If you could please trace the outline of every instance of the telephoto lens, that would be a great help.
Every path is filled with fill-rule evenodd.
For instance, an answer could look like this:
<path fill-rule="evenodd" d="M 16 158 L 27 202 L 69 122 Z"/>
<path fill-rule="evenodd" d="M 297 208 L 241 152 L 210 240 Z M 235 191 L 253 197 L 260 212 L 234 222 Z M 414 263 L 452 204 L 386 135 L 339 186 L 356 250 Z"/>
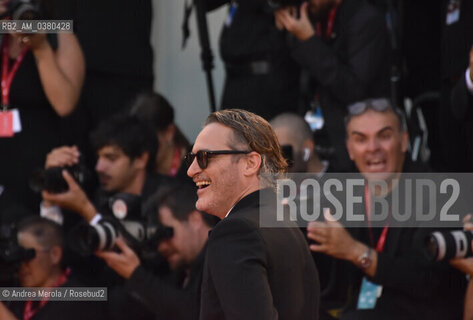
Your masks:
<path fill-rule="evenodd" d="M 456 230 L 454 231 L 437 231 L 430 234 L 426 240 L 426 254 L 431 261 L 441 261 L 460 258 L 465 258 L 473 256 L 472 248 L 471 244 L 473 239 L 473 232 L 460 230 Z"/>

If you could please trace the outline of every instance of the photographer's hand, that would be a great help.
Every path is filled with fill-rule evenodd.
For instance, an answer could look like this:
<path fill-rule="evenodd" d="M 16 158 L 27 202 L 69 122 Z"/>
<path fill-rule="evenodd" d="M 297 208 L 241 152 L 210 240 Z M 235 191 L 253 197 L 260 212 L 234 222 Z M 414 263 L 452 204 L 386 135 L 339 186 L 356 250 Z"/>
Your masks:
<path fill-rule="evenodd" d="M 23 34 L 19 35 L 19 37 L 17 41 L 19 41 L 21 46 L 25 46 L 32 50 L 35 55 L 35 57 L 38 53 L 42 54 L 41 53 L 49 49 L 52 50 L 52 49 L 47 40 L 46 35 L 45 33 L 37 33 L 33 34 Z"/>
<path fill-rule="evenodd" d="M 56 148 L 47 154 L 45 165 L 45 168 L 56 167 L 71 166 L 79 163 L 79 159 L 80 153 L 76 145 L 70 147 L 68 146 L 64 146 Z"/>
<path fill-rule="evenodd" d="M 354 239 L 342 225 L 333 218 L 329 210 L 324 211 L 325 222 L 310 222 L 307 228 L 307 236 L 308 238 L 317 242 L 317 244 L 310 244 L 310 250 L 312 251 L 326 254 L 335 258 L 349 261 L 358 266 L 360 256 L 369 249 L 368 247 L 362 243 Z M 372 264 L 367 268 L 363 269 L 363 272 L 370 276 L 374 276 L 377 269 L 377 254 L 375 250 L 372 250 Z"/>
<path fill-rule="evenodd" d="M 105 260 L 105 261 L 110 268 L 114 270 L 122 277 L 126 279 L 129 279 L 136 268 L 140 265 L 140 261 L 138 257 L 134 252 L 121 238 L 117 238 L 115 242 L 116 246 L 122 251 L 118 253 L 110 251 L 106 251 L 96 252 L 97 256 Z"/>
<path fill-rule="evenodd" d="M 301 18 L 297 19 L 294 11 L 290 8 L 283 8 L 275 11 L 276 26 L 283 26 L 287 30 L 296 36 L 300 41 L 304 41 L 312 37 L 315 33 L 313 26 L 309 19 L 308 14 L 308 3 L 304 2 L 300 7 L 300 17 Z"/>
<path fill-rule="evenodd" d="M 470 258 L 460 259 L 453 259 L 449 261 L 450 265 L 451 265 L 462 272 L 469 275 L 471 276 L 469 277 L 473 277 L 473 259 L 471 256 Z M 463 220 L 464 228 L 465 231 L 473 231 L 473 223 L 471 222 L 472 214 L 467 214 Z M 472 245 L 473 247 L 473 242 Z"/>
<path fill-rule="evenodd" d="M 90 222 L 97 213 L 97 211 L 94 206 L 90 201 L 85 193 L 70 174 L 66 170 L 62 170 L 62 174 L 68 185 L 69 189 L 65 192 L 56 194 L 43 191 L 42 194 L 43 199 L 53 204 L 66 209 L 74 211 L 80 214 L 86 221 Z"/>

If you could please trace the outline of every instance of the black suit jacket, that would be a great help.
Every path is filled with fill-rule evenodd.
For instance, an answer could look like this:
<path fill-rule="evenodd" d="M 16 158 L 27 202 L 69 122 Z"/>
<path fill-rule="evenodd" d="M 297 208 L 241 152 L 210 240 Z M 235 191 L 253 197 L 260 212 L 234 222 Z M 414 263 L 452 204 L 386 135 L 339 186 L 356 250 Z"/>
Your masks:
<path fill-rule="evenodd" d="M 286 223 L 284 228 L 259 228 L 259 214 L 276 214 L 271 204 L 260 203 L 260 193 L 273 193 L 268 188 L 250 194 L 237 203 L 228 216 L 216 225 L 209 237 L 202 286 L 200 320 L 223 319 L 255 319 L 259 320 L 270 319 L 294 320 L 301 319 L 318 319 L 319 289 L 319 282 L 317 273 L 306 242 L 300 230 Z"/>

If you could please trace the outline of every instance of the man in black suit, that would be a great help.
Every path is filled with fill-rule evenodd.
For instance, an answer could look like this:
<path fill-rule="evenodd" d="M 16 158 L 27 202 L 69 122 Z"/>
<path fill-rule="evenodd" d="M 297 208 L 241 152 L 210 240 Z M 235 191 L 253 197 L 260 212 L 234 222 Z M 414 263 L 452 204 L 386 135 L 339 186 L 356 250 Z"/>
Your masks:
<path fill-rule="evenodd" d="M 381 224 L 371 226 L 371 222 L 362 227 L 346 229 L 327 212 L 325 214 L 326 222 L 310 222 L 308 228 L 308 237 L 316 242 L 310 246 L 312 251 L 322 253 L 337 259 L 344 271 L 336 275 L 340 277 L 346 277 L 346 286 L 350 291 L 350 300 L 344 310 L 341 319 L 364 319 L 457 319 L 461 318 L 462 300 L 465 288 L 465 277 L 446 263 L 428 261 L 424 255 L 424 242 L 431 229 L 415 227 L 406 223 L 399 225 L 393 214 Z M 351 158 L 366 181 L 363 202 L 356 212 L 368 218 L 378 213 L 369 199 L 382 198 L 391 203 L 390 212 L 393 212 L 394 197 L 391 192 L 397 188 L 402 190 L 402 172 L 416 172 L 413 167 L 405 158 L 408 135 L 402 113 L 393 107 L 387 99 L 370 99 L 349 106 L 346 122 L 347 136 L 346 140 L 347 148 Z M 385 181 L 388 187 L 385 191 L 370 187 L 373 181 Z M 371 297 L 376 296 L 370 303 L 364 303 L 368 300 L 371 290 Z M 402 206 L 407 201 L 399 197 Z M 404 190 L 397 193 L 403 195 Z"/>
<path fill-rule="evenodd" d="M 271 199 L 273 180 L 262 174 L 276 174 L 286 170 L 287 164 L 283 157 L 276 137 L 270 125 L 262 118 L 252 113 L 236 109 L 230 109 L 212 113 L 207 119 L 204 127 L 196 139 L 192 152 L 186 156 L 190 164 L 188 172 L 198 187 L 196 208 L 222 218 L 212 231 L 209 237 L 205 262 L 201 298 L 200 319 L 318 319 L 319 282 L 317 273 L 305 240 L 300 230 L 285 223 L 285 228 L 260 228 L 260 217 L 275 214 L 274 203 L 263 199 Z"/>
<path fill-rule="evenodd" d="M 344 136 L 343 119 L 346 114 L 346 106 L 357 101 L 371 97 L 389 96 L 390 92 L 389 80 L 390 76 L 390 49 L 389 38 L 384 17 L 375 7 L 362 0 L 309 0 L 301 5 L 300 9 L 292 8 L 283 8 L 276 11 L 275 15 L 277 25 L 287 30 L 297 38 L 292 48 L 292 55 L 294 59 L 309 76 L 312 82 L 320 104 L 325 122 L 324 126 L 327 131 L 330 140 L 330 144 L 335 150 L 335 155 L 331 165 L 342 171 L 351 170 L 352 166 L 344 145 Z M 298 10 L 300 17 L 295 17 Z"/>

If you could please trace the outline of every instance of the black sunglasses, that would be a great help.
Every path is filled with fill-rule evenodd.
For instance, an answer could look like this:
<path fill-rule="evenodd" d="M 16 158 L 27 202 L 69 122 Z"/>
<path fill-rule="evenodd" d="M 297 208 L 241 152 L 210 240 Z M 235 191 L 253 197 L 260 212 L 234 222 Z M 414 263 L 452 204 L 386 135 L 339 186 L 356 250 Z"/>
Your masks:
<path fill-rule="evenodd" d="M 392 106 L 388 99 L 382 98 L 378 99 L 371 99 L 366 101 L 358 102 L 355 103 L 348 106 L 348 113 L 351 115 L 356 116 L 354 115 L 359 115 L 365 112 L 365 110 L 370 109 L 380 112 L 382 112 L 392 108 Z"/>
<path fill-rule="evenodd" d="M 184 158 L 185 162 L 189 168 L 195 158 L 197 158 L 197 162 L 200 168 L 202 169 L 206 169 L 208 165 L 208 159 L 213 156 L 216 155 L 240 154 L 247 154 L 251 152 L 252 151 L 232 150 L 214 150 L 210 151 L 206 150 L 200 150 L 195 153 L 189 152 Z"/>

